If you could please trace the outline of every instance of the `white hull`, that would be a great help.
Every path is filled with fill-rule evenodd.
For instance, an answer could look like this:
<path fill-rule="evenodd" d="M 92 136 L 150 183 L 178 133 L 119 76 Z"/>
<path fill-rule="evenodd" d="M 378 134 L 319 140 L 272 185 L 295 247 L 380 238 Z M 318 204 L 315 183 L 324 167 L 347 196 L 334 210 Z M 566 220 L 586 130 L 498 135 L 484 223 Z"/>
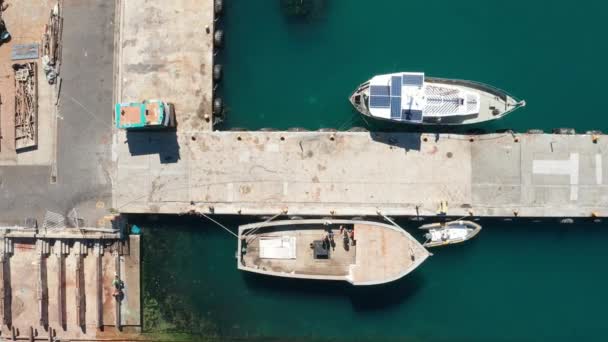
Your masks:
<path fill-rule="evenodd" d="M 482 228 L 479 224 L 469 221 L 460 220 L 444 223 L 434 223 L 421 226 L 419 229 L 428 230 L 425 236 L 427 240 L 423 245 L 425 247 L 431 247 L 442 246 L 452 244 L 461 243 L 470 239 L 477 235 Z"/>
<path fill-rule="evenodd" d="M 518 108 L 525 106 L 525 101 L 521 101 L 501 90 L 482 83 L 463 80 L 426 77 L 421 73 L 393 73 L 395 74 L 378 75 L 359 86 L 351 96 L 350 100 L 354 107 L 362 114 L 377 119 L 409 124 L 422 125 L 464 125 L 475 124 L 501 118 Z M 423 80 L 413 85 L 397 83 L 402 87 L 398 87 L 390 80 L 400 76 L 404 83 L 407 77 L 416 77 Z"/>

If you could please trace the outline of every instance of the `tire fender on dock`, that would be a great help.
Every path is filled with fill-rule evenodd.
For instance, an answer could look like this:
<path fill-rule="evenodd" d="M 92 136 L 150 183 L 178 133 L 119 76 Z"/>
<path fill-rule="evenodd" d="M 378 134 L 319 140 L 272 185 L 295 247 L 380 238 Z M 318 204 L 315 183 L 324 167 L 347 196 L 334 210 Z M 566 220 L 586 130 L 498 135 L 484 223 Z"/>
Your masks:
<path fill-rule="evenodd" d="M 219 81 L 220 80 L 222 76 L 223 68 L 222 64 L 215 64 L 213 67 L 213 78 L 215 81 Z"/>
<path fill-rule="evenodd" d="M 223 11 L 223 4 L 224 6 L 223 0 L 215 0 L 214 3 L 214 12 L 216 16 L 220 15 Z"/>
<path fill-rule="evenodd" d="M 572 135 L 576 134 L 576 133 L 575 129 L 571 128 L 556 128 L 552 130 L 553 135 L 554 134 L 568 135 Z"/>
<path fill-rule="evenodd" d="M 215 31 L 214 36 L 214 43 L 216 47 L 221 47 L 223 43 L 224 37 L 224 31 L 221 29 L 219 29 Z"/>
<path fill-rule="evenodd" d="M 223 111 L 223 102 L 221 97 L 217 97 L 214 99 L 213 106 L 213 114 L 217 116 L 221 115 Z"/>

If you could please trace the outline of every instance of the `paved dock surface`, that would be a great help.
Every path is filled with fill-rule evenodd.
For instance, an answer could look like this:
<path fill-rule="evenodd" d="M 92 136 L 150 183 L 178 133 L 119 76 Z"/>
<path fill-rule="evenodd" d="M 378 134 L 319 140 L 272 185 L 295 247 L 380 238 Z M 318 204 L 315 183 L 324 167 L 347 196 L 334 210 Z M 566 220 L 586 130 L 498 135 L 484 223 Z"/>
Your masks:
<path fill-rule="evenodd" d="M 87 226 L 107 226 L 103 216 L 108 215 L 111 201 L 110 156 L 113 120 L 112 116 L 114 28 L 114 1 L 96 0 L 92 1 L 64 1 L 63 12 L 64 19 L 62 41 L 61 88 L 57 111 L 48 106 L 40 106 L 41 120 L 39 130 L 41 138 L 38 151 L 24 152 L 18 157 L 0 162 L 0 223 L 21 225 L 26 218 L 35 218 L 41 226 L 47 211 L 67 216 L 74 208 Z M 6 21 L 19 22 L 26 26 L 30 23 L 46 23 L 48 11 L 56 2 L 25 0 L 22 2 L 12 2 L 3 15 Z M 38 25 L 36 32 L 30 32 L 22 38 L 30 42 L 40 42 L 43 25 Z M 53 136 L 57 146 L 47 145 L 43 137 Z M 52 150 L 48 158 L 40 158 L 40 152 Z M 34 17 L 29 16 L 37 8 L 41 8 Z M 11 49 L 4 44 L 0 49 Z M 52 98 L 53 105 L 57 99 Z"/>
<path fill-rule="evenodd" d="M 137 102 L 148 99 L 157 99 L 174 104 L 178 131 L 210 131 L 212 127 L 213 78 L 212 80 L 214 19 L 213 0 L 175 0 L 169 5 L 164 0 L 129 0 L 120 2 L 121 22 L 117 48 L 117 62 L 116 102 Z"/>
<path fill-rule="evenodd" d="M 375 215 L 378 209 L 389 215 L 433 216 L 443 213 L 452 216 L 537 217 L 577 217 L 606 216 L 608 212 L 607 174 L 603 164 L 607 157 L 607 136 L 599 136 L 595 143 L 590 135 L 529 135 L 495 134 L 475 136 L 406 133 L 386 134 L 379 133 L 261 132 L 223 132 L 180 134 L 157 132 L 119 133 L 114 144 L 115 166 L 113 194 L 114 208 L 125 213 L 185 213 L 191 211 L 221 214 L 275 214 L 286 208 L 289 215 L 341 215 L 350 216 Z M 444 208 L 440 209 L 441 202 L 446 202 Z"/>

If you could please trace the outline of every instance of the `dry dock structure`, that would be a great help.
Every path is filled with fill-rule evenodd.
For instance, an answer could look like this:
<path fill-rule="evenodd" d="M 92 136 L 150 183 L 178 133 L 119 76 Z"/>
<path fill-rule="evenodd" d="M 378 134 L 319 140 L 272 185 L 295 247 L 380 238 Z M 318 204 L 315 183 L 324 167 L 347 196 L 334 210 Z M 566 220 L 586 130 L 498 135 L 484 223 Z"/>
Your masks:
<path fill-rule="evenodd" d="M 141 329 L 139 237 L 123 235 L 125 228 L 115 229 L 115 212 L 112 208 L 112 189 L 116 167 L 112 146 L 118 135 L 113 132 L 113 109 L 116 103 L 159 99 L 175 105 L 180 131 L 210 131 L 213 123 L 214 73 L 214 41 L 222 43 L 216 29 L 214 0 L 178 0 L 170 4 L 157 0 L 91 0 L 87 1 L 19 0 L 3 6 L 2 16 L 13 38 L 0 46 L 0 57 L 8 76 L 0 84 L 0 240 L 0 340 L 130 340 Z M 125 298 L 119 303 L 112 296 L 112 280 L 116 272 L 125 283 Z M 25 55 L 18 63 L 35 62 L 29 74 L 12 72 L 13 55 Z M 49 84 L 44 55 L 57 55 L 53 85 Z M 17 82 L 36 82 L 38 92 L 24 95 L 18 92 Z M 35 105 L 26 108 L 26 126 L 15 103 L 23 97 Z M 27 145 L 20 145 L 22 131 L 30 132 Z M 144 148 L 133 153 L 133 158 L 153 152 Z M 178 146 L 174 132 L 172 143 L 163 147 Z M 44 34 L 51 30 L 51 44 Z"/>
<path fill-rule="evenodd" d="M 139 264 L 139 236 L 133 236 L 125 240 L 112 233 L 53 230 L 42 230 L 11 227 L 0 227 L 0 298 L 1 336 L 3 340 L 42 340 L 66 339 L 89 340 L 127 337 L 131 333 L 137 333 L 141 329 Z M 116 273 L 125 284 L 124 297 L 120 302 L 114 299 L 112 282 Z"/>
<path fill-rule="evenodd" d="M 139 276 L 139 237 L 126 237 L 114 228 L 115 217 L 111 209 L 112 167 L 111 163 L 114 29 L 116 21 L 114 1 L 101 0 L 79 1 L 35 0 L 4 1 L 2 16 L 13 38 L 0 46 L 0 57 L 5 76 L 0 83 L 0 246 L 0 340 L 125 340 L 141 328 Z M 116 272 L 125 283 L 125 298 L 119 304 L 112 296 L 112 280 Z M 57 58 L 51 70 L 46 57 Z M 13 62 L 27 66 L 14 72 Z"/>

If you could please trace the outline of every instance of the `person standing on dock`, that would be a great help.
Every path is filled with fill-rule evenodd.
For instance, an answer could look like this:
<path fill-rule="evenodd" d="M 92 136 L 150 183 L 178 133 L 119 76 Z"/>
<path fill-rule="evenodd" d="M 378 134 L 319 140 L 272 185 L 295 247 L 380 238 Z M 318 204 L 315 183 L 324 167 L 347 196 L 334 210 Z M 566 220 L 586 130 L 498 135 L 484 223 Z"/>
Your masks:
<path fill-rule="evenodd" d="M 124 283 L 119 277 L 117 273 L 115 273 L 114 280 L 113 278 L 112 284 L 114 288 L 114 291 L 112 295 L 117 299 L 115 300 L 121 300 L 123 297 L 123 293 L 122 289 L 124 288 Z"/>

